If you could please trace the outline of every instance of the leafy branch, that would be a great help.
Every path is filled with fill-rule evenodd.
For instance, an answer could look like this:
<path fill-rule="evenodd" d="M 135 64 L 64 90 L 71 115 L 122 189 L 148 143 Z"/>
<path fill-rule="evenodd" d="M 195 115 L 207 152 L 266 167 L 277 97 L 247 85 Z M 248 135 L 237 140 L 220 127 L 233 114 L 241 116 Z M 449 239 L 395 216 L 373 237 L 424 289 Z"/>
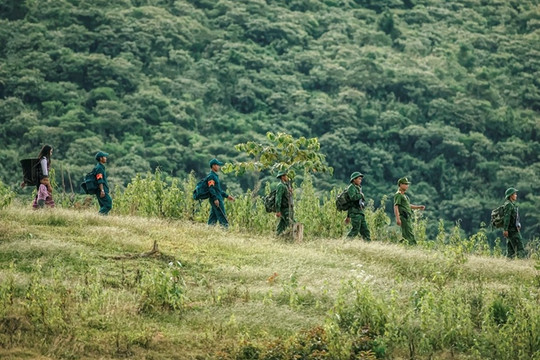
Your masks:
<path fill-rule="evenodd" d="M 320 153 L 320 144 L 317 138 L 308 138 L 302 137 L 295 139 L 292 135 L 284 133 L 276 133 L 269 132 L 265 135 L 270 144 L 263 144 L 250 141 L 245 143 L 237 144 L 235 147 L 238 151 L 246 153 L 252 159 L 244 162 L 228 163 L 221 169 L 226 173 L 235 172 L 236 175 L 241 175 L 247 172 L 260 172 L 266 170 L 270 170 L 273 174 L 282 171 L 288 171 L 289 177 L 294 178 L 296 173 L 295 169 L 300 169 L 304 171 L 315 173 L 319 172 L 333 174 L 333 168 L 326 165 L 325 155 Z"/>

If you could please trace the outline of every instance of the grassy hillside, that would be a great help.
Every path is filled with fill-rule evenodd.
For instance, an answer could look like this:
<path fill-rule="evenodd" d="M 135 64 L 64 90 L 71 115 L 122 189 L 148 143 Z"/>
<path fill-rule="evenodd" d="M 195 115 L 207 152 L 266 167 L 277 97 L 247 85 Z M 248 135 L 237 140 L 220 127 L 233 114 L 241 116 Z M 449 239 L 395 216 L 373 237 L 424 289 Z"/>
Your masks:
<path fill-rule="evenodd" d="M 206 227 L 200 224 L 125 216 L 98 217 L 94 212 L 69 210 L 33 211 L 12 206 L 0 212 L 0 359 L 67 358 L 208 359 L 292 359 L 295 355 L 303 359 L 410 359 L 540 359 L 540 276 L 533 260 L 514 260 L 467 256 L 451 249 L 429 251 L 389 244 L 323 239 L 298 244 L 286 243 L 272 237 Z M 155 240 L 159 250 L 151 252 Z"/>

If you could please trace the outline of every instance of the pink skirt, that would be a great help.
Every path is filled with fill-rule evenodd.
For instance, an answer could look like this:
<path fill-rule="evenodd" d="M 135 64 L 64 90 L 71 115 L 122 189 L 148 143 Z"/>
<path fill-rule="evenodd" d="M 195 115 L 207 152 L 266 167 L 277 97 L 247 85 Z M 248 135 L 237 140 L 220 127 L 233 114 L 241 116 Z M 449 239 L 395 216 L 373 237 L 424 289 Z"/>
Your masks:
<path fill-rule="evenodd" d="M 38 201 L 40 200 L 44 200 L 47 207 L 51 207 L 51 208 L 55 206 L 55 204 L 51 194 L 48 191 L 46 186 L 42 184 L 41 184 L 38 191 L 37 195 L 32 204 L 33 208 L 35 209 L 39 209 L 39 206 Z"/>

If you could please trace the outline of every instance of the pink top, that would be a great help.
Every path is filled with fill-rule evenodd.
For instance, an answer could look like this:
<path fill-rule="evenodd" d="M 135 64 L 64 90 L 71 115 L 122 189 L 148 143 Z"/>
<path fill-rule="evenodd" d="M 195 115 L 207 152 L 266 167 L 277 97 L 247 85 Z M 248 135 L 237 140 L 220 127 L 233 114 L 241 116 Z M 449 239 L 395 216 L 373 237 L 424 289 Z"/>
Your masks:
<path fill-rule="evenodd" d="M 37 193 L 37 200 L 46 200 L 49 195 L 47 188 L 44 184 L 41 184 Z"/>

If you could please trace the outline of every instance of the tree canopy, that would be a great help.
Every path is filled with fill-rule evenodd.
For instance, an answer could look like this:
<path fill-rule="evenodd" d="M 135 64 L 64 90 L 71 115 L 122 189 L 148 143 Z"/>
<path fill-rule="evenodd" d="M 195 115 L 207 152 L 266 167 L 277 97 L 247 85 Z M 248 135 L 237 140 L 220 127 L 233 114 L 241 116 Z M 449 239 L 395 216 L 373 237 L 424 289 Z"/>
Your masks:
<path fill-rule="evenodd" d="M 75 177 L 87 172 L 97 149 L 111 152 L 110 179 L 118 186 L 125 186 L 135 173 L 160 169 L 171 176 L 184 177 L 192 170 L 202 174 L 214 155 L 230 163 L 246 161 L 245 154 L 235 148 L 236 143 L 262 142 L 267 131 L 288 133 L 295 138 L 316 139 L 334 173 L 315 180 L 319 192 L 346 181 L 351 171 L 365 173 L 364 192 L 376 201 L 394 192 L 397 178 L 407 176 L 412 180 L 411 197 L 426 202 L 429 217 L 461 222 L 465 231 L 473 231 L 489 219 L 490 210 L 500 203 L 507 186 L 519 188 L 524 234 L 529 237 L 540 235 L 540 216 L 533 205 L 540 190 L 540 113 L 540 13 L 537 0 L 448 0 L 347 0 L 94 0 L 4 0 L 0 2 L 0 135 L 1 144 L 0 180 L 15 187 L 20 177 L 19 159 L 36 155 L 45 142 L 55 147 L 53 166 L 61 165 Z"/>

